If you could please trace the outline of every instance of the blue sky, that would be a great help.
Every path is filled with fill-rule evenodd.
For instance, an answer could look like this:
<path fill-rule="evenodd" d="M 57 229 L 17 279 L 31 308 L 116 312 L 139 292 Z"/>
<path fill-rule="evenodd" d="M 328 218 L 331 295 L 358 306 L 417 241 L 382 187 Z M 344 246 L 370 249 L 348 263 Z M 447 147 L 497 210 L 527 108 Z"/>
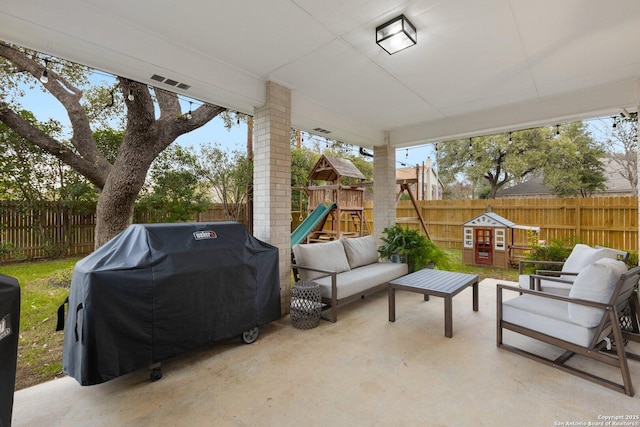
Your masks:
<path fill-rule="evenodd" d="M 182 135 L 175 142 L 186 147 L 191 146 L 196 147 L 204 143 L 215 143 L 229 150 L 246 151 L 247 132 L 246 123 L 242 122 L 238 125 L 234 125 L 229 131 L 225 128 L 222 119 L 216 118 L 204 126 L 188 134 Z M 66 130 L 70 130 L 70 125 L 66 111 L 54 97 L 41 89 L 40 83 L 36 83 L 36 87 L 32 89 L 25 88 L 26 95 L 20 101 L 25 108 L 33 112 L 39 121 L 44 121 L 53 118 L 62 123 Z M 405 149 L 398 149 L 397 154 L 398 166 L 421 164 L 429 156 L 434 159 L 433 145 L 429 144 Z M 303 132 L 303 144 L 310 147 L 316 142 L 320 141 L 320 146 L 324 146 L 324 139 L 318 136 L 312 136 Z M 102 72 L 96 72 L 91 79 L 93 83 L 112 82 L 114 78 Z M 181 97 L 183 110 L 187 111 L 189 107 L 189 102 L 188 98 Z M 194 100 L 192 105 L 194 109 L 201 103 Z M 354 147 L 356 153 L 359 147 Z"/>
<path fill-rule="evenodd" d="M 175 141 L 184 146 L 197 146 L 202 143 L 217 143 L 226 148 L 233 150 L 237 149 L 244 151 L 246 148 L 246 124 L 235 125 L 229 132 L 225 129 L 223 121 L 219 118 L 216 118 L 206 125 L 190 133 L 180 137 Z M 47 92 L 43 92 L 37 85 L 35 89 L 26 89 L 26 95 L 20 101 L 23 107 L 33 112 L 39 121 L 44 121 L 53 118 L 61 122 L 66 129 L 70 130 L 70 124 L 66 111 L 58 101 L 51 95 Z M 185 111 L 189 109 L 189 104 L 186 100 L 182 103 Z M 196 108 L 195 102 L 192 108 Z"/>
<path fill-rule="evenodd" d="M 188 134 L 182 135 L 175 142 L 186 147 L 190 146 L 197 147 L 203 143 L 215 143 L 228 150 L 236 150 L 244 152 L 246 148 L 247 131 L 246 124 L 242 122 L 238 125 L 234 125 L 230 131 L 226 129 L 221 118 L 217 117 L 204 126 Z M 35 89 L 27 90 L 25 97 L 21 99 L 23 107 L 33 112 L 39 121 L 43 121 L 53 118 L 60 121 L 68 130 L 70 126 L 66 111 L 53 96 L 42 91 L 38 84 Z M 399 149 L 396 152 L 397 167 L 421 165 L 428 157 L 435 159 L 434 144 L 424 144 L 418 146 Z M 610 125 L 611 121 L 608 117 L 601 119 L 594 119 L 586 122 L 595 138 L 599 139 L 603 129 Z M 303 133 L 303 143 L 308 146 L 312 146 L 314 141 L 320 141 L 320 146 L 324 145 L 322 138 Z M 111 78 L 100 73 L 93 77 L 94 82 Z M 189 100 L 181 97 L 184 111 L 189 109 Z M 194 110 L 200 102 L 194 100 L 193 106 Z M 354 147 L 355 152 L 359 148 Z"/>

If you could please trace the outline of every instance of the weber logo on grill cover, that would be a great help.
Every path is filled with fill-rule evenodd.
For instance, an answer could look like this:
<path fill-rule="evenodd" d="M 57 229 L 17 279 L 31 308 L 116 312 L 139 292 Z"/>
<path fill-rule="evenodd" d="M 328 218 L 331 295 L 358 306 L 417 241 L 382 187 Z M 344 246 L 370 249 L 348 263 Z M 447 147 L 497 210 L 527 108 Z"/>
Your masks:
<path fill-rule="evenodd" d="M 207 230 L 203 231 L 198 231 L 193 233 L 195 240 L 197 240 L 216 239 L 217 235 L 215 231 L 210 230 Z"/>
<path fill-rule="evenodd" d="M 11 335 L 12 331 L 10 325 L 10 316 L 8 313 L 4 318 L 0 320 L 0 341 L 10 335 Z"/>

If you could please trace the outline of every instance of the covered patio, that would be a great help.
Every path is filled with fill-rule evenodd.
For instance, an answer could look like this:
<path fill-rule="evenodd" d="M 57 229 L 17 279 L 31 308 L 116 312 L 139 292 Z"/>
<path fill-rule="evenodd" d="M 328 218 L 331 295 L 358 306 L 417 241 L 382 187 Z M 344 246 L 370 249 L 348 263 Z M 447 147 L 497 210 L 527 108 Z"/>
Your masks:
<path fill-rule="evenodd" d="M 636 112 L 640 103 L 640 2 L 633 0 L 594 1 L 454 0 L 341 1 L 281 0 L 267 2 L 68 0 L 61 3 L 41 0 L 3 1 L 0 10 L 0 39 L 42 52 L 254 116 L 254 192 L 254 236 L 279 248 L 282 310 L 289 307 L 290 255 L 290 128 L 298 128 L 374 151 L 374 236 L 395 222 L 395 149 L 415 145 Z M 471 311 L 469 289 L 455 298 L 453 339 L 443 337 L 441 301 L 424 302 L 414 294 L 398 293 L 396 323 L 387 322 L 385 293 L 347 307 L 339 323 L 322 322 L 315 330 L 301 331 L 291 328 L 287 316 L 267 327 L 256 343 L 247 347 L 235 342 L 215 345 L 165 363 L 165 379 L 149 384 L 147 372 L 139 372 L 85 389 L 66 378 L 17 392 L 14 408 L 15 425 L 382 425 L 561 425 L 553 423 L 597 422 L 610 415 L 638 414 L 638 396 L 630 398 L 497 349 L 495 343 L 495 282 L 482 282 L 479 313 Z M 391 56 L 376 44 L 376 27 L 403 13 L 417 28 L 417 44 Z M 631 362 L 632 378 L 640 382 L 640 364 Z"/>
<path fill-rule="evenodd" d="M 394 186 L 397 148 L 606 116 L 636 112 L 640 103 L 640 4 L 635 0 L 596 1 L 450 0 L 402 0 L 379 2 L 326 0 L 280 0 L 272 2 L 177 2 L 68 0 L 61 4 L 40 0 L 4 1 L 0 13 L 0 39 L 71 61 L 254 116 L 254 236 L 279 248 L 283 307 L 288 307 L 290 259 L 290 127 L 374 150 L 374 236 L 395 222 Z M 377 42 L 378 27 L 403 14 L 416 29 L 417 44 L 390 56 Z"/>
<path fill-rule="evenodd" d="M 476 313 L 471 308 L 471 287 L 454 298 L 454 327 L 452 339 L 443 335 L 442 299 L 437 298 L 424 302 L 420 294 L 398 291 L 396 297 L 397 319 L 392 324 L 387 317 L 387 296 L 384 292 L 345 307 L 338 323 L 323 322 L 316 328 L 308 330 L 295 329 L 287 316 L 265 328 L 255 344 L 245 345 L 239 339 L 211 345 L 163 363 L 163 379 L 149 383 L 149 372 L 144 369 L 100 385 L 84 387 L 68 377 L 19 391 L 15 395 L 13 426 L 138 426 L 143 425 L 166 426 L 271 426 L 280 425 L 331 426 L 418 425 L 441 426 L 551 426 L 604 421 L 606 416 L 639 414 L 638 396 L 632 398 L 499 349 L 495 346 L 496 280 L 486 279 L 480 283 L 480 308 Z M 636 384 L 640 381 L 640 363 L 630 361 L 631 375 Z M 540 345 L 512 335 L 506 335 L 512 343 Z M 574 364 L 589 364 L 586 359 L 575 358 Z"/>

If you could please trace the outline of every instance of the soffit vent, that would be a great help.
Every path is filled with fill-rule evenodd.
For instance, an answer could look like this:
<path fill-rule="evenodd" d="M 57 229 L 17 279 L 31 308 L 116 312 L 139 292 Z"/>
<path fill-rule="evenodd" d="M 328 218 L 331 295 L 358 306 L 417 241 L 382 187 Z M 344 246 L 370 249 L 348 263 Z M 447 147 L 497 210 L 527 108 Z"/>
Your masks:
<path fill-rule="evenodd" d="M 315 130 L 313 131 L 316 131 L 322 133 L 327 134 L 331 133 L 331 131 L 318 127 L 313 129 Z"/>
<path fill-rule="evenodd" d="M 151 79 L 152 80 L 160 82 L 166 84 L 170 86 L 179 88 L 183 90 L 188 90 L 192 86 L 170 79 L 166 78 L 162 76 L 155 74 L 150 77 Z"/>

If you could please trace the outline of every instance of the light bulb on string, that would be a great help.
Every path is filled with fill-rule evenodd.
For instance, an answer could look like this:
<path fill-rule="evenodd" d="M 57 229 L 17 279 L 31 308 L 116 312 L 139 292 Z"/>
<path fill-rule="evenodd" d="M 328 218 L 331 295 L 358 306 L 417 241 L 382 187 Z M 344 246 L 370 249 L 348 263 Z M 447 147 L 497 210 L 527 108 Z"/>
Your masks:
<path fill-rule="evenodd" d="M 130 101 L 134 101 L 135 99 L 135 97 L 132 89 L 129 90 L 128 99 Z"/>
<path fill-rule="evenodd" d="M 48 72 L 47 68 L 48 64 L 49 61 L 45 59 L 45 66 L 43 71 L 39 80 L 43 83 L 48 83 L 49 79 L 48 78 Z"/>
<path fill-rule="evenodd" d="M 472 146 L 472 138 L 469 138 L 469 149 L 470 149 L 474 148 Z"/>
<path fill-rule="evenodd" d="M 189 101 L 190 106 L 189 109 L 189 110 L 186 116 L 187 120 L 191 120 L 192 118 L 192 101 Z"/>

